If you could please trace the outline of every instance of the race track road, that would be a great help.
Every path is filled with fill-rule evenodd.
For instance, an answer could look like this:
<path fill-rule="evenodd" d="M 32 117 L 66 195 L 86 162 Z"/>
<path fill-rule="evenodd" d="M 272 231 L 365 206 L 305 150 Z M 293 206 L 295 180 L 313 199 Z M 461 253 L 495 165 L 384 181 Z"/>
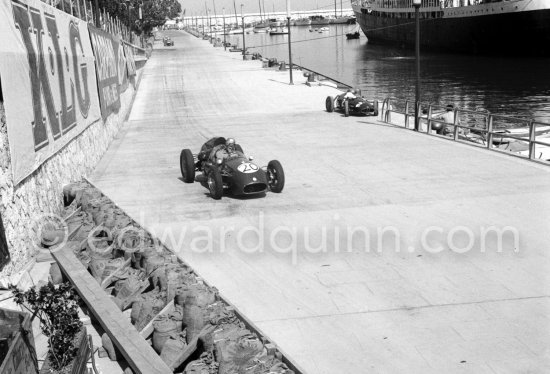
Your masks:
<path fill-rule="evenodd" d="M 188 34 L 171 31 L 176 47 L 164 47 L 159 43 L 146 66 L 129 120 L 89 179 L 147 229 L 152 231 L 233 303 L 308 374 L 395 373 L 505 373 L 544 372 L 550 365 L 550 258 L 550 175 L 549 168 L 522 160 L 386 125 L 373 118 L 349 117 L 324 111 L 325 96 L 337 93 L 330 87 L 306 87 L 304 77 L 296 71 L 294 86 L 288 85 L 288 72 L 262 69 L 260 61 L 242 61 L 238 54 L 226 52 Z M 261 165 L 278 158 L 286 171 L 286 187 L 282 194 L 269 194 L 262 198 L 212 200 L 203 186 L 181 182 L 178 158 L 182 147 L 197 152 L 202 143 L 212 136 L 232 136 Z M 502 231 L 502 244 L 492 228 Z"/>

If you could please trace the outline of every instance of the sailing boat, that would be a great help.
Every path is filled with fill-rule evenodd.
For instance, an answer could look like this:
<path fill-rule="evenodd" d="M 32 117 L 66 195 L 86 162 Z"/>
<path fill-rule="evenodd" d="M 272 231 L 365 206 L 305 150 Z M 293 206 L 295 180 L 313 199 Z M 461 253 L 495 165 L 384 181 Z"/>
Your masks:
<path fill-rule="evenodd" d="M 263 33 L 268 32 L 270 27 L 269 22 L 269 21 L 263 19 L 262 12 L 262 7 L 260 1 L 261 0 L 258 0 L 259 4 L 260 12 L 260 17 L 261 21 L 259 23 L 255 25 L 253 30 L 255 34 L 256 33 Z"/>
<path fill-rule="evenodd" d="M 338 17 L 336 7 L 336 0 L 335 1 L 335 17 L 333 20 L 332 18 L 330 24 L 347 24 L 351 23 L 351 21 L 352 17 L 347 16 L 343 16 L 342 0 L 340 0 L 340 17 Z"/>

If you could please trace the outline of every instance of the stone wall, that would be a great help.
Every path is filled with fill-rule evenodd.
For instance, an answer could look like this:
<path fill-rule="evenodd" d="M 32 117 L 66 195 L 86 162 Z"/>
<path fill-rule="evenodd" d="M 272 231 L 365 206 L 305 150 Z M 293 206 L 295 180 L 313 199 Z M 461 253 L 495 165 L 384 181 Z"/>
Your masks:
<path fill-rule="evenodd" d="M 37 248 L 34 242 L 36 237 L 36 227 L 33 223 L 44 214 L 51 213 L 57 214 L 61 212 L 63 201 L 62 190 L 63 186 L 71 182 L 77 181 L 91 172 L 97 164 L 122 126 L 131 106 L 135 92 L 131 84 L 128 89 L 121 96 L 121 108 L 118 114 L 112 114 L 105 122 L 101 120 L 91 125 L 56 154 L 49 159 L 27 178 L 18 185 L 14 187 L 11 169 L 11 159 L 8 140 L 4 103 L 0 100 L 0 213 L 3 219 L 11 260 L 0 273 L 0 278 L 9 276 L 19 271 L 30 261 L 37 252 Z M 138 70 L 138 77 L 142 73 Z"/>

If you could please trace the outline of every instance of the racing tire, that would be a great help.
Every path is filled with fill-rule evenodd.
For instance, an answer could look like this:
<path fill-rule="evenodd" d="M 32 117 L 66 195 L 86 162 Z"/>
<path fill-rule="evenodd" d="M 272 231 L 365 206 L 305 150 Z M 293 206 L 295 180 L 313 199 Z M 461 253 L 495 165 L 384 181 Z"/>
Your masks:
<path fill-rule="evenodd" d="M 271 191 L 275 193 L 279 193 L 283 190 L 285 182 L 285 177 L 283 168 L 281 164 L 278 160 L 273 160 L 268 163 L 267 170 L 267 178 L 269 187 Z"/>
<path fill-rule="evenodd" d="M 207 184 L 210 194 L 213 199 L 218 200 L 222 198 L 223 192 L 223 182 L 221 174 L 219 170 L 215 165 L 209 168 L 207 175 Z"/>
<path fill-rule="evenodd" d="M 343 104 L 344 104 L 344 115 L 345 117 L 349 117 L 349 103 L 346 99 Z"/>
<path fill-rule="evenodd" d="M 180 168 L 183 179 L 185 183 L 193 183 L 195 178 L 195 168 L 193 156 L 189 149 L 182 149 L 180 156 Z"/>
<path fill-rule="evenodd" d="M 378 116 L 379 113 L 378 109 L 379 107 L 378 100 L 374 100 L 373 105 L 374 110 L 373 114 L 374 116 Z"/>
<path fill-rule="evenodd" d="M 332 96 L 328 96 L 326 99 L 326 111 L 330 113 L 334 111 L 334 98 Z"/>

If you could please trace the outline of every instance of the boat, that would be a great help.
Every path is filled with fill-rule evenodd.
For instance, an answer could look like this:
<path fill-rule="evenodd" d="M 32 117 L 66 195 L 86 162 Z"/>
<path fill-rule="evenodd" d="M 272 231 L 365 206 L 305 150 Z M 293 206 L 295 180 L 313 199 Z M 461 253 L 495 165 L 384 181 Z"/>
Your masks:
<path fill-rule="evenodd" d="M 262 14 L 262 9 L 261 4 L 259 1 L 260 17 L 260 22 L 259 22 L 254 25 L 254 30 L 253 28 L 254 33 L 263 33 L 268 32 L 270 27 L 270 23 L 268 20 L 264 20 Z"/>
<path fill-rule="evenodd" d="M 358 39 L 360 38 L 360 34 L 359 31 L 355 31 L 355 32 L 346 33 L 346 37 L 348 40 L 351 39 Z"/>
<path fill-rule="evenodd" d="M 269 32 L 270 29 L 268 25 L 268 27 L 256 27 L 258 26 L 254 27 L 253 32 L 256 33 L 264 33 Z"/>
<path fill-rule="evenodd" d="M 507 137 L 506 135 L 522 138 L 528 140 L 529 138 L 529 127 L 519 127 L 517 128 L 510 128 L 499 130 L 494 130 L 493 139 L 493 144 L 497 144 L 508 143 L 515 140 L 515 139 Z M 540 125 L 534 127 L 534 133 L 535 137 L 544 136 L 548 136 L 550 133 L 550 126 Z"/>
<path fill-rule="evenodd" d="M 330 23 L 330 19 L 325 17 L 321 15 L 316 15 L 314 16 L 310 16 L 311 24 L 312 25 L 327 25 Z"/>
<path fill-rule="evenodd" d="M 269 19 L 269 26 L 272 28 L 277 28 L 281 26 L 282 26 L 282 22 L 275 18 L 271 18 L 273 19 Z"/>
<path fill-rule="evenodd" d="M 511 1 L 493 0 L 423 0 L 419 9 L 420 27 L 420 50 L 426 50 L 454 52 L 470 54 L 550 56 L 550 0 L 515 0 Z M 352 8 L 360 26 L 370 43 L 390 44 L 411 48 L 415 47 L 415 10 L 411 0 L 352 0 Z"/>
<path fill-rule="evenodd" d="M 331 18 L 329 20 L 330 24 L 351 24 L 353 21 L 354 17 L 346 16 L 339 16 L 341 17 Z"/>
<path fill-rule="evenodd" d="M 329 31 L 329 28 L 327 27 L 321 27 L 323 28 L 319 28 L 318 31 L 320 33 L 324 32 Z"/>
<path fill-rule="evenodd" d="M 311 24 L 311 19 L 307 18 L 300 18 L 296 20 L 295 21 L 295 26 L 310 26 Z"/>
<path fill-rule="evenodd" d="M 279 28 L 271 29 L 269 32 L 270 35 L 284 35 L 288 34 L 288 28 L 286 27 L 277 27 Z"/>

